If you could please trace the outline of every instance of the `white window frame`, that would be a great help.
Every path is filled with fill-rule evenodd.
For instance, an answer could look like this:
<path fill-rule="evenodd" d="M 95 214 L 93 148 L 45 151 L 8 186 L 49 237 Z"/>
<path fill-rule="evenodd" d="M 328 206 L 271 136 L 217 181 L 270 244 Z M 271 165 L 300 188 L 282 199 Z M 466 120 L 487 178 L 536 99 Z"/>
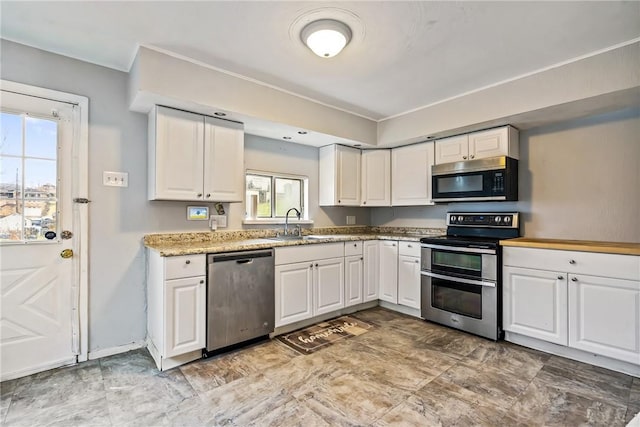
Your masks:
<path fill-rule="evenodd" d="M 308 176 L 255 170 L 246 170 L 245 175 L 245 186 L 244 190 L 245 200 L 245 209 L 246 217 L 243 224 L 285 224 L 285 217 L 279 217 L 275 216 L 276 207 L 275 204 L 275 178 L 298 180 L 302 181 L 301 190 L 302 194 L 301 197 L 302 211 L 300 220 L 294 215 L 290 215 L 289 219 L 289 223 L 306 224 L 313 224 L 313 222 L 309 217 L 308 207 L 309 205 L 309 180 Z M 249 211 L 249 201 L 247 197 L 246 179 L 247 175 L 254 175 L 266 177 L 271 179 L 271 217 L 251 218 Z"/>

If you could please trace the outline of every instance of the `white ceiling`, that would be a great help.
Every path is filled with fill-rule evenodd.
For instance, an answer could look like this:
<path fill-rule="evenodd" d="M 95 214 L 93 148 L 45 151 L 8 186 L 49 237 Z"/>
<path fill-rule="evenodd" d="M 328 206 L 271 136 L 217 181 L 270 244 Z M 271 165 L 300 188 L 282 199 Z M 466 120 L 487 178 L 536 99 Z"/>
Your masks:
<path fill-rule="evenodd" d="M 139 44 L 158 48 L 191 58 L 375 120 L 386 118 L 623 43 L 640 36 L 640 2 L 590 1 L 554 2 L 395 2 L 299 2 L 246 1 L 170 2 L 31 2 L 3 0 L 0 4 L 0 37 L 119 70 L 128 71 Z M 301 44 L 297 31 L 300 15 L 316 10 L 318 15 L 344 17 L 353 28 L 354 38 L 341 54 L 330 59 L 318 58 Z"/>

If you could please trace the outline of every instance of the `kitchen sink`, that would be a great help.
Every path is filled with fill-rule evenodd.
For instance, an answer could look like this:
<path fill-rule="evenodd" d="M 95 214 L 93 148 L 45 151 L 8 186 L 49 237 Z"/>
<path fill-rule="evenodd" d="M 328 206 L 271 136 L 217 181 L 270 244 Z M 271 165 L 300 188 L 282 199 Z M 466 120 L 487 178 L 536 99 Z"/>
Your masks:
<path fill-rule="evenodd" d="M 305 239 L 309 236 L 286 235 L 281 235 L 283 236 L 266 237 L 265 239 L 279 241 L 290 241 L 307 240 Z"/>

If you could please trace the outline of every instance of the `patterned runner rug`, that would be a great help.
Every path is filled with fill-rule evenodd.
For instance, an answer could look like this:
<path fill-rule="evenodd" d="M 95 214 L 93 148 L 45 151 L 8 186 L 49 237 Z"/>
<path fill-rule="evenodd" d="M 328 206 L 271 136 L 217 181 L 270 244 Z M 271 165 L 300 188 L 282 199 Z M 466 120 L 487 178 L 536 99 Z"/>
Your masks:
<path fill-rule="evenodd" d="M 312 326 L 283 335 L 276 337 L 281 341 L 302 354 L 309 354 L 323 348 L 327 347 L 340 340 L 360 335 L 366 332 L 374 326 L 350 316 L 343 316 L 316 324 Z"/>

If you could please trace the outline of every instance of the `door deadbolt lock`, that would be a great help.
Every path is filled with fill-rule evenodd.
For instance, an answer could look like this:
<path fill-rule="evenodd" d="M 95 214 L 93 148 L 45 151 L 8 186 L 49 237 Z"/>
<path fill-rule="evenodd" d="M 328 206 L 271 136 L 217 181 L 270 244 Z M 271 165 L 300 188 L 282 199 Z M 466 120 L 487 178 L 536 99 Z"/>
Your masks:
<path fill-rule="evenodd" d="M 61 238 L 65 240 L 70 239 L 73 237 L 73 233 L 71 231 L 65 230 L 61 232 Z"/>
<path fill-rule="evenodd" d="M 71 249 L 65 249 L 61 251 L 60 255 L 63 259 L 67 259 L 72 257 L 73 255 L 73 250 Z"/>

